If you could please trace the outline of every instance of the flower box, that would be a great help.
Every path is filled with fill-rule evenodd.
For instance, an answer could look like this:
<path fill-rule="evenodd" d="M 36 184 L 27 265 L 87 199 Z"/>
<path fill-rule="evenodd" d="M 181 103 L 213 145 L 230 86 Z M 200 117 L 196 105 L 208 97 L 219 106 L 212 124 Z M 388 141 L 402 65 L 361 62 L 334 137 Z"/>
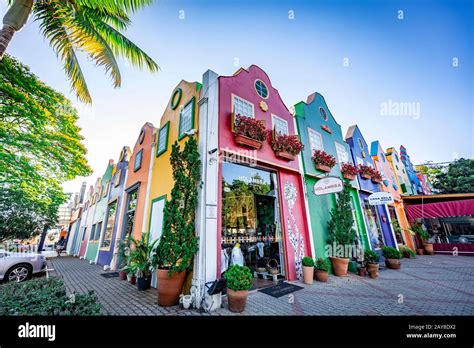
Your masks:
<path fill-rule="evenodd" d="M 371 178 L 370 174 L 364 173 L 362 173 L 360 174 L 362 178 L 366 180 Z"/>
<path fill-rule="evenodd" d="M 295 158 L 295 156 L 287 152 L 281 151 L 277 151 L 279 152 L 275 152 L 276 157 L 280 158 L 281 159 L 289 161 L 293 161 Z"/>
<path fill-rule="evenodd" d="M 236 143 L 240 145 L 252 148 L 259 150 L 262 147 L 263 143 L 262 141 L 256 140 L 243 135 L 237 134 L 236 133 L 234 138 Z"/>
<path fill-rule="evenodd" d="M 372 178 L 372 182 L 376 184 L 381 184 L 383 180 L 378 178 Z"/>
<path fill-rule="evenodd" d="M 346 179 L 350 180 L 351 181 L 355 179 L 355 175 L 350 175 L 352 174 L 345 173 L 344 175 L 343 173 L 343 178 Z"/>
<path fill-rule="evenodd" d="M 319 164 L 315 164 L 315 168 L 318 170 L 329 173 L 331 171 L 331 167 L 327 166 L 328 165 Z"/>

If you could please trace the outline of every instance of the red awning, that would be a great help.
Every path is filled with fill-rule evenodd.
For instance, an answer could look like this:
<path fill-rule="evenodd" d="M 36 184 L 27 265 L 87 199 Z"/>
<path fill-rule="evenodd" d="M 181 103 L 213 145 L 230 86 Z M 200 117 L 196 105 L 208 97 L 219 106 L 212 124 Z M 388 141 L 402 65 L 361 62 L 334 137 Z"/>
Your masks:
<path fill-rule="evenodd" d="M 405 211 L 408 218 L 411 221 L 417 218 L 431 218 L 454 217 L 461 216 L 474 215 L 474 199 L 470 199 L 466 200 L 461 200 L 431 203 L 411 205 L 405 205 Z"/>

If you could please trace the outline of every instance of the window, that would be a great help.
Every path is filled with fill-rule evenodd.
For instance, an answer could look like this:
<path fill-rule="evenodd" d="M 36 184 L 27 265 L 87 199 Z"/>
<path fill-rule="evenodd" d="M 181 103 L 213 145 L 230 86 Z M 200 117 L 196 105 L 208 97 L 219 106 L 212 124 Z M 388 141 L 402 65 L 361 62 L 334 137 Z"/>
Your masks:
<path fill-rule="evenodd" d="M 395 154 L 396 161 L 399 162 L 399 156 L 398 158 L 397 154 Z"/>
<path fill-rule="evenodd" d="M 312 154 L 317 150 L 324 150 L 322 137 L 320 133 L 308 127 L 309 139 L 311 154 Z"/>
<path fill-rule="evenodd" d="M 117 201 L 113 201 L 115 202 L 110 203 L 108 209 L 107 215 L 106 226 L 105 230 L 104 237 L 101 244 L 101 249 L 104 249 L 109 250 L 111 245 L 112 238 L 115 221 L 116 211 L 117 205 Z"/>
<path fill-rule="evenodd" d="M 244 116 L 253 118 L 254 116 L 254 105 L 251 103 L 239 97 L 235 96 L 233 96 L 233 110 L 234 116 L 241 115 L 239 116 Z"/>
<path fill-rule="evenodd" d="M 139 136 L 139 144 L 142 144 L 144 139 L 145 133 L 145 129 L 142 129 Z"/>
<path fill-rule="evenodd" d="M 87 227 L 84 227 L 82 238 L 82 241 L 86 240 L 85 239 Z"/>
<path fill-rule="evenodd" d="M 137 204 L 138 194 L 138 189 L 135 189 L 135 190 L 129 193 L 127 199 L 127 203 L 125 213 L 125 227 L 124 235 L 127 236 L 131 235 L 133 231 L 134 222 L 135 216 L 135 212 Z"/>
<path fill-rule="evenodd" d="M 195 101 L 194 96 L 183 108 L 180 113 L 179 135 L 180 139 L 184 137 L 188 131 L 189 132 L 194 126 L 194 107 Z"/>
<path fill-rule="evenodd" d="M 347 152 L 345 147 L 342 145 L 336 142 L 335 143 L 336 149 L 339 165 L 342 165 L 342 163 L 348 163 L 349 161 L 348 152 Z"/>
<path fill-rule="evenodd" d="M 158 156 L 165 152 L 166 152 L 168 143 L 169 125 L 169 120 L 159 131 L 158 136 L 158 140 L 156 156 Z"/>
<path fill-rule="evenodd" d="M 135 156 L 134 170 L 135 172 L 141 168 L 143 152 L 143 149 L 141 149 Z"/>
<path fill-rule="evenodd" d="M 381 154 L 381 157 L 383 162 L 386 162 L 385 156 L 382 152 Z"/>
<path fill-rule="evenodd" d="M 368 231 L 368 236 L 372 245 L 374 249 L 378 249 L 385 245 L 382 232 L 377 216 L 377 212 L 375 206 L 370 205 L 367 199 L 364 199 L 363 209 L 367 223 Z"/>
<path fill-rule="evenodd" d="M 288 135 L 289 134 L 288 123 L 287 121 L 275 115 L 272 115 L 272 124 L 273 128 L 277 132 L 275 133 Z"/>
<path fill-rule="evenodd" d="M 119 169 L 116 173 L 115 175 L 114 184 L 115 187 L 119 186 L 121 178 L 121 169 Z"/>
<path fill-rule="evenodd" d="M 92 224 L 91 232 L 89 240 L 92 241 L 94 240 L 95 233 L 96 227 L 95 223 L 93 226 Z"/>
<path fill-rule="evenodd" d="M 266 86 L 263 81 L 259 80 L 256 80 L 255 83 L 255 88 L 257 92 L 258 95 L 264 99 L 266 99 L 268 96 L 268 90 Z"/>
<path fill-rule="evenodd" d="M 355 164 L 359 165 L 363 165 L 364 164 L 364 160 L 360 157 L 357 156 L 356 159 L 357 163 Z"/>
<path fill-rule="evenodd" d="M 95 236 L 94 240 L 97 241 L 100 239 L 102 226 L 102 222 L 100 222 L 97 224 Z"/>
<path fill-rule="evenodd" d="M 108 193 L 109 187 L 109 182 L 106 182 L 104 188 L 103 193 L 103 197 L 106 197 Z"/>
<path fill-rule="evenodd" d="M 321 106 L 319 109 L 321 116 L 325 122 L 326 121 L 328 120 L 328 117 L 326 112 Z"/>

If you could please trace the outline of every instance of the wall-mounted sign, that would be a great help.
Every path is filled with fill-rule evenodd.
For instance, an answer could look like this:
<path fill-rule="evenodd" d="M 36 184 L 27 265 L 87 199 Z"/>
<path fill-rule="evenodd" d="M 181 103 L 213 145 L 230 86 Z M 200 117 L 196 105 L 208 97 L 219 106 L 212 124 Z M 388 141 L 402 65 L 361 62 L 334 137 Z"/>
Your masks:
<path fill-rule="evenodd" d="M 368 197 L 369 204 L 372 205 L 378 205 L 389 204 L 394 202 L 392 194 L 387 192 L 375 192 Z"/>
<path fill-rule="evenodd" d="M 339 192 L 343 190 L 343 183 L 341 179 L 336 177 L 327 177 L 320 179 L 314 186 L 314 194 L 317 195 L 321 195 Z"/>

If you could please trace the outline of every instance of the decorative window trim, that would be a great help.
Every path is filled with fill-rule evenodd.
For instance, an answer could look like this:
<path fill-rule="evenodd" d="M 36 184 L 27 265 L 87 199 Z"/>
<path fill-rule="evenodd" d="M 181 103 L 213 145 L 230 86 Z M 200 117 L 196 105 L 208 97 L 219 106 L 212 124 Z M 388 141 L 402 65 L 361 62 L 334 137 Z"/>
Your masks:
<path fill-rule="evenodd" d="M 312 157 L 314 151 L 316 150 L 320 150 L 324 151 L 324 144 L 322 134 L 319 132 L 310 127 L 307 128 L 308 132 L 308 141 L 311 154 Z M 311 147 L 311 133 L 313 133 L 317 135 L 321 140 L 322 149 L 316 149 Z"/>
<path fill-rule="evenodd" d="M 269 90 L 267 85 L 260 79 L 256 79 L 254 82 L 254 87 L 256 92 L 258 96 L 265 100 L 268 99 L 269 95 Z M 258 91 L 257 86 L 257 82 L 261 82 L 265 88 L 267 92 L 267 93 L 266 97 L 263 97 Z"/>
<path fill-rule="evenodd" d="M 134 159 L 134 172 L 139 171 L 137 170 L 141 169 L 142 164 L 143 160 L 143 148 L 135 154 Z M 137 159 L 140 154 L 140 162 L 138 168 L 137 165 Z"/>
<path fill-rule="evenodd" d="M 182 96 L 182 90 L 181 88 L 177 88 L 173 93 L 173 94 L 170 101 L 170 106 L 172 110 L 175 110 L 178 106 L 181 100 Z"/>
<path fill-rule="evenodd" d="M 157 138 L 156 157 L 157 157 L 166 152 L 168 147 L 169 135 L 169 131 L 170 121 L 168 121 L 167 123 L 160 128 L 157 134 Z M 166 136 L 165 145 L 163 149 L 161 150 L 159 150 L 160 146 L 159 142 L 160 140 L 160 135 L 161 131 L 165 129 L 166 127 Z"/>
<path fill-rule="evenodd" d="M 190 105 L 188 104 L 192 104 L 191 115 L 191 129 L 195 128 L 194 127 L 195 120 L 195 97 L 192 97 L 191 100 L 186 103 L 180 111 L 179 124 L 178 132 L 179 132 L 178 140 L 180 140 L 187 136 L 186 132 L 182 133 L 181 134 L 182 114 L 184 109 Z"/>
<path fill-rule="evenodd" d="M 119 171 L 118 169 L 116 173 L 115 176 L 116 174 L 114 181 L 114 187 L 116 187 L 120 185 L 122 171 L 120 168 Z"/>
<path fill-rule="evenodd" d="M 289 125 L 288 121 L 274 114 L 271 114 L 272 125 L 272 129 L 276 131 L 274 119 L 278 119 L 278 121 L 281 121 L 285 123 L 286 124 L 286 128 L 287 132 L 282 134 L 290 135 L 289 134 Z"/>
<path fill-rule="evenodd" d="M 341 167 L 343 163 L 350 163 L 349 154 L 346 148 L 343 144 L 339 143 L 336 140 L 335 142 L 336 156 L 338 161 L 339 167 Z M 347 158 L 347 161 L 342 161 L 340 157 L 339 159 L 339 154 L 338 147 L 343 149 Z"/>

